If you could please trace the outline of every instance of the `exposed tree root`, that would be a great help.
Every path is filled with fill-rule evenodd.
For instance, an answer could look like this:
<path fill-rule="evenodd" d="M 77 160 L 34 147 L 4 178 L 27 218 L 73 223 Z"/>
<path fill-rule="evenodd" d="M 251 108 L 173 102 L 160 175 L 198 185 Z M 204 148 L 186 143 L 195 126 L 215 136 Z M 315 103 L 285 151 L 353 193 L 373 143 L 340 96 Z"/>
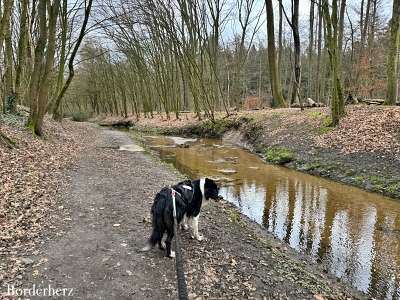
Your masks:
<path fill-rule="evenodd" d="M 16 147 L 16 143 L 8 137 L 3 133 L 0 130 L 0 144 L 2 144 L 6 147 L 10 149 L 12 149 Z"/>

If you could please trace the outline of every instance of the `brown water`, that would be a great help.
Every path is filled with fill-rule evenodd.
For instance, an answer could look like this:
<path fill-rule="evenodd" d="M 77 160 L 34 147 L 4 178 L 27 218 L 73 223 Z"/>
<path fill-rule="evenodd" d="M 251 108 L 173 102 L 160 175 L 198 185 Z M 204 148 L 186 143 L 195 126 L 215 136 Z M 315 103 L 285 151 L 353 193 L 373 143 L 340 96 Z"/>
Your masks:
<path fill-rule="evenodd" d="M 268 231 L 300 252 L 308 254 L 315 262 L 322 263 L 327 270 L 359 290 L 379 299 L 400 299 L 400 201 L 396 201 L 355 188 L 280 167 L 265 164 L 259 157 L 241 149 L 218 140 L 202 139 L 196 142 L 190 141 L 190 147 L 184 149 L 181 145 L 184 141 L 167 137 L 146 137 L 147 144 L 160 155 L 161 159 L 173 163 L 176 168 L 193 178 L 204 176 L 218 179 L 222 186 L 220 194 L 227 200 L 238 206 L 244 214 L 265 227 Z"/>

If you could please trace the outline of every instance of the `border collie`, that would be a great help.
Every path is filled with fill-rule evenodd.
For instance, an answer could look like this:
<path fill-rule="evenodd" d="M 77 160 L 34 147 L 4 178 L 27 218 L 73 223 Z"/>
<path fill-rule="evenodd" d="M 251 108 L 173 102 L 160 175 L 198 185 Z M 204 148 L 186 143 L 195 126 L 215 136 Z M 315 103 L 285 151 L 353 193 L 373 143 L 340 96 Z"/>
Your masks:
<path fill-rule="evenodd" d="M 171 251 L 171 241 L 174 235 L 173 203 L 172 202 L 172 188 L 176 191 L 175 196 L 177 219 L 179 225 L 184 218 L 183 228 L 187 229 L 187 221 L 191 221 L 193 233 L 192 237 L 200 241 L 204 238 L 198 231 L 198 223 L 201 207 L 203 203 L 205 204 L 207 200 L 212 199 L 217 200 L 221 198 L 218 195 L 219 190 L 217 184 L 212 180 L 208 178 L 203 178 L 192 181 L 188 180 L 180 182 L 170 188 L 165 186 L 155 197 L 151 210 L 153 231 L 146 245 L 141 251 L 147 251 L 151 249 L 157 244 L 161 250 L 164 250 L 162 239 L 165 232 L 167 232 L 167 237 L 165 243 L 166 256 L 171 258 L 175 256 L 174 251 Z"/>

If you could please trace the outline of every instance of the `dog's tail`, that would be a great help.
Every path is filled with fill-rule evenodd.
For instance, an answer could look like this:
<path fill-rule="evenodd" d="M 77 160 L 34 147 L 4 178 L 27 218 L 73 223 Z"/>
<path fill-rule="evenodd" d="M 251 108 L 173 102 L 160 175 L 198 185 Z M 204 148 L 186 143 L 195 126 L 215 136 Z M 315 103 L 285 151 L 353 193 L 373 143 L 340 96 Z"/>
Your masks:
<path fill-rule="evenodd" d="M 165 201 L 161 201 L 163 197 L 161 193 L 161 192 L 156 195 L 155 200 L 151 209 L 152 223 L 152 233 L 146 244 L 141 250 L 143 252 L 151 250 L 158 242 L 161 242 L 163 235 L 163 228 L 162 213 L 164 210 Z"/>
<path fill-rule="evenodd" d="M 161 233 L 154 229 L 153 229 L 152 233 L 146 244 L 141 250 L 143 252 L 145 252 L 151 250 L 162 238 L 162 237 Z"/>

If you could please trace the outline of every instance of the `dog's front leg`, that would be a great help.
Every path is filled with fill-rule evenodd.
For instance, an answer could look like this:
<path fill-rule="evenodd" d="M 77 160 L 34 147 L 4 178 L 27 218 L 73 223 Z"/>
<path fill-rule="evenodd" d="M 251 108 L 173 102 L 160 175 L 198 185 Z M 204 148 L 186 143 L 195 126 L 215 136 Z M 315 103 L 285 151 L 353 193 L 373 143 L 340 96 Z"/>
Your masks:
<path fill-rule="evenodd" d="M 201 241 L 203 240 L 203 236 L 199 234 L 198 226 L 199 216 L 198 214 L 195 218 L 194 216 L 192 220 L 192 225 L 193 233 L 192 238 L 199 240 L 197 241 Z"/>

